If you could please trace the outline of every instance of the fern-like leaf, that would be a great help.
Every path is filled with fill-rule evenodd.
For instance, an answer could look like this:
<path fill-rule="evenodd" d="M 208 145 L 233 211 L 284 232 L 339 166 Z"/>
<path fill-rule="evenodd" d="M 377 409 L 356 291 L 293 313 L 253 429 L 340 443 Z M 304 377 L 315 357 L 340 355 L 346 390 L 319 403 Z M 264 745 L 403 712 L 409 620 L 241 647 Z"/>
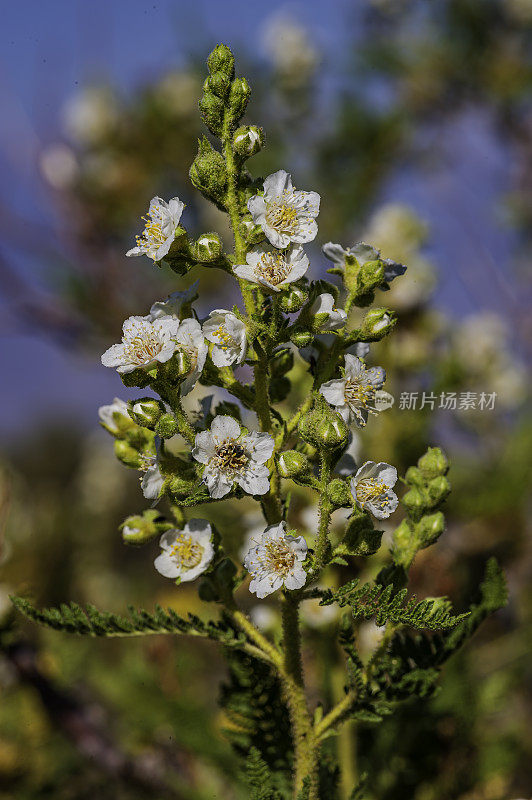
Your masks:
<path fill-rule="evenodd" d="M 386 587 L 376 584 L 365 583 L 360 587 L 359 579 L 355 579 L 334 592 L 330 590 L 324 592 L 320 605 L 329 605 L 335 602 L 342 606 L 350 606 L 354 619 L 375 617 L 376 624 L 381 627 L 387 623 L 409 625 L 416 628 L 439 630 L 454 627 L 466 618 L 468 614 L 452 615 L 445 604 L 440 605 L 434 600 L 418 600 L 414 595 L 407 599 L 407 589 L 402 589 L 394 593 L 392 584 Z"/>

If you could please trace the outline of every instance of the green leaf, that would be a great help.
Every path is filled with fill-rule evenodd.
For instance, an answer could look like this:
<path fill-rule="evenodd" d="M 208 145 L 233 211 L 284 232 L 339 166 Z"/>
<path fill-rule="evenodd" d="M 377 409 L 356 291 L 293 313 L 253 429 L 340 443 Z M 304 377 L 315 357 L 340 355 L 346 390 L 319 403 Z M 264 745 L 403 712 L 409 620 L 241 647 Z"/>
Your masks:
<path fill-rule="evenodd" d="M 426 628 L 435 630 L 454 627 L 468 616 L 468 614 L 453 615 L 449 612 L 448 603 L 442 603 L 437 599 L 417 601 L 415 595 L 408 598 L 406 588 L 394 593 L 393 587 L 367 583 L 359 587 L 359 579 L 355 579 L 334 592 L 330 590 L 325 591 L 320 605 L 328 605 L 335 602 L 342 607 L 349 605 L 355 619 L 361 618 L 368 619 L 374 616 L 377 625 L 382 626 L 389 622 L 393 624 L 403 624 L 418 628 Z"/>

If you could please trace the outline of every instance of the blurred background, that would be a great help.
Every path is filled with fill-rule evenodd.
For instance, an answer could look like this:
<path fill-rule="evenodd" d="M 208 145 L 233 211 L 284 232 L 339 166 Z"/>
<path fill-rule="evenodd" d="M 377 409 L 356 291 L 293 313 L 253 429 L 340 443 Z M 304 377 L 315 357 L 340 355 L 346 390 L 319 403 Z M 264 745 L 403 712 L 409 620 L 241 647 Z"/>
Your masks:
<path fill-rule="evenodd" d="M 391 339 L 373 347 L 368 361 L 385 366 L 397 406 L 369 426 L 356 443 L 362 459 L 387 460 L 403 471 L 431 445 L 441 444 L 450 456 L 453 492 L 446 505 L 448 530 L 435 547 L 420 554 L 411 575 L 418 595 L 448 594 L 460 609 L 472 601 L 487 556 L 495 554 L 506 568 L 511 601 L 444 670 L 441 693 L 427 703 L 407 703 L 379 729 L 361 727 L 347 744 L 347 760 L 370 773 L 370 800 L 511 800 L 532 795 L 532 538 L 529 495 L 532 430 L 526 385 L 531 334 L 530 229 L 532 202 L 532 0 L 338 0 L 259 4 L 234 0 L 53 2 L 9 5 L 1 26 L 0 358 L 0 798 L 36 798 L 246 798 L 216 703 L 219 682 L 228 678 L 214 645 L 154 636 L 138 641 L 89 641 L 28 627 L 10 617 L 8 593 L 27 594 L 41 605 L 73 600 L 111 610 L 168 603 L 179 611 L 200 610 L 194 589 L 172 587 L 152 569 L 157 545 L 134 551 L 123 546 L 117 527 L 126 515 L 145 508 L 137 476 L 114 460 L 111 442 L 96 420 L 99 405 L 139 396 L 100 364 L 100 353 L 117 340 L 124 317 L 146 313 L 154 301 L 200 278 L 199 315 L 232 300 L 228 283 L 209 270 L 180 279 L 142 259 L 125 259 L 152 195 L 178 196 L 187 202 L 185 223 L 193 236 L 215 228 L 230 241 L 224 217 L 194 193 L 187 175 L 202 128 L 197 109 L 206 55 L 219 40 L 230 44 L 253 90 L 248 119 L 266 130 L 267 148 L 249 164 L 255 175 L 288 168 L 298 188 L 317 190 L 322 196 L 318 238 L 312 247 L 311 277 L 323 277 L 328 266 L 319 249 L 329 239 L 349 246 L 362 237 L 409 268 L 377 302 L 397 310 L 400 321 Z M 319 629 L 322 657 L 311 673 L 311 690 L 333 697 L 341 689 L 332 634 L 337 621 L 320 610 L 306 615 L 309 640 Z M 224 502 L 215 519 L 235 556 L 257 520 Z M 312 535 L 316 512 L 303 492 L 294 501 L 291 523 Z M 275 607 L 254 608 L 247 605 L 261 626 L 276 627 Z M 378 632 L 367 626 L 359 634 L 369 653 Z M 456 392 L 457 408 L 440 408 L 440 393 Z M 417 409 L 401 408 L 401 393 L 418 395 Z M 420 408 L 423 392 L 435 394 L 435 404 Z M 481 407 L 480 394 L 496 396 L 491 408 Z M 467 392 L 476 394 L 476 408 L 459 399 Z"/>

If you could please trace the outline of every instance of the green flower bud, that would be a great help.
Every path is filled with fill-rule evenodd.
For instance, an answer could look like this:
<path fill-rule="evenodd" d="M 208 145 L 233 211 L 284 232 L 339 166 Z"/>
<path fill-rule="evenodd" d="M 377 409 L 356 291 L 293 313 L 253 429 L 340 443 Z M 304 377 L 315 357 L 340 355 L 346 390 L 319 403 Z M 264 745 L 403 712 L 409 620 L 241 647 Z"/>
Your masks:
<path fill-rule="evenodd" d="M 277 458 L 277 462 L 280 475 L 284 478 L 292 478 L 310 472 L 310 463 L 306 455 L 295 450 L 288 450 L 279 454 Z"/>
<path fill-rule="evenodd" d="M 427 452 L 418 461 L 418 466 L 420 471 L 425 479 L 430 479 L 447 473 L 449 468 L 449 463 L 445 455 L 440 448 L 428 448 Z"/>
<path fill-rule="evenodd" d="M 223 249 L 223 245 L 219 236 L 214 232 L 210 232 L 201 235 L 192 246 L 191 250 L 195 258 L 202 263 L 210 263 L 217 260 L 222 255 Z"/>
<path fill-rule="evenodd" d="M 367 338 L 371 337 L 375 340 L 379 340 L 389 333 L 395 324 L 395 320 L 389 310 L 382 308 L 374 308 L 367 312 L 362 324 L 362 332 Z"/>
<path fill-rule="evenodd" d="M 416 538 L 412 527 L 412 523 L 407 520 L 403 520 L 393 533 L 394 550 L 403 553 L 415 553 L 416 548 L 415 544 Z M 396 561 L 399 559 L 394 556 L 394 560 Z"/>
<path fill-rule="evenodd" d="M 218 135 L 222 134 L 223 124 L 223 120 L 224 106 L 223 101 L 210 92 L 208 92 L 203 95 L 198 104 L 201 116 L 206 126 L 213 134 Z"/>
<path fill-rule="evenodd" d="M 440 511 L 423 517 L 418 524 L 418 533 L 424 548 L 434 543 L 445 530 L 445 520 L 444 515 Z"/>
<path fill-rule="evenodd" d="M 340 547 L 345 550 L 350 554 L 356 556 L 367 556 L 372 555 L 377 552 L 381 545 L 383 531 L 375 530 L 368 521 L 367 517 L 365 516 L 355 516 L 348 522 L 345 535 Z"/>
<path fill-rule="evenodd" d="M 159 512 L 154 509 L 149 509 L 144 511 L 141 515 L 133 515 L 126 518 L 119 528 L 122 533 L 124 543 L 132 545 L 141 545 L 148 542 L 159 535 L 172 528 L 173 525 L 162 517 Z"/>
<path fill-rule="evenodd" d="M 263 228 L 259 225 L 254 225 L 251 216 L 244 216 L 241 221 L 241 229 L 248 245 L 251 245 L 259 243 L 265 238 Z"/>
<path fill-rule="evenodd" d="M 180 350 L 175 352 L 170 361 L 167 362 L 166 373 L 170 381 L 178 383 L 182 381 L 190 372 L 192 365 L 191 359 L 188 353 L 184 350 Z"/>
<path fill-rule="evenodd" d="M 410 485 L 420 487 L 424 487 L 425 481 L 421 472 L 417 467 L 409 467 L 406 472 L 405 477 L 406 482 Z"/>
<path fill-rule="evenodd" d="M 154 398 L 146 397 L 129 403 L 129 413 L 132 419 L 139 425 L 153 430 L 159 418 L 165 411 L 165 407 L 163 402 Z"/>
<path fill-rule="evenodd" d="M 242 77 L 241 78 L 237 78 L 232 82 L 229 94 L 229 106 L 234 123 L 238 122 L 245 112 L 251 92 L 249 85 L 246 79 Z"/>
<path fill-rule="evenodd" d="M 271 379 L 269 387 L 269 393 L 271 401 L 275 403 L 281 402 L 286 398 L 290 391 L 291 387 L 291 383 L 289 379 L 284 376 L 278 376 Z"/>
<path fill-rule="evenodd" d="M 207 94 L 209 92 L 222 99 L 222 100 L 226 98 L 229 91 L 231 81 L 229 77 L 221 71 L 217 71 L 209 75 L 204 84 L 204 90 Z"/>
<path fill-rule="evenodd" d="M 155 433 L 159 436 L 164 439 L 170 438 L 179 432 L 179 427 L 176 419 L 173 413 L 168 412 L 161 415 L 155 427 Z"/>
<path fill-rule="evenodd" d="M 151 378 L 147 371 L 139 368 L 127 373 L 120 373 L 121 380 L 126 387 L 130 388 L 135 387 L 140 388 L 144 388 L 150 384 Z"/>
<path fill-rule="evenodd" d="M 357 277 L 357 293 L 363 293 L 371 291 L 380 285 L 384 278 L 384 263 L 380 260 L 368 261 L 361 266 Z"/>
<path fill-rule="evenodd" d="M 327 495 L 332 504 L 338 508 L 350 506 L 352 503 L 352 498 L 349 486 L 344 480 L 338 478 L 332 480 L 327 487 Z"/>
<path fill-rule="evenodd" d="M 349 431 L 346 424 L 340 415 L 336 414 L 335 416 L 328 419 L 323 419 L 316 428 L 316 438 L 317 446 L 326 449 L 335 449 L 339 447 L 347 445 Z"/>
<path fill-rule="evenodd" d="M 114 443 L 114 451 L 117 458 L 126 466 L 137 469 L 141 469 L 144 465 L 144 461 L 138 451 L 127 442 L 121 439 L 117 439 Z"/>
<path fill-rule="evenodd" d="M 413 516 L 422 511 L 427 505 L 427 499 L 424 494 L 417 488 L 412 488 L 403 496 L 401 502 Z"/>
<path fill-rule="evenodd" d="M 194 480 L 188 480 L 178 475 L 171 475 L 165 482 L 164 490 L 176 498 L 186 498 L 193 492 L 195 485 Z"/>
<path fill-rule="evenodd" d="M 232 79 L 234 74 L 234 57 L 230 49 L 225 44 L 218 44 L 213 50 L 208 57 L 207 62 L 208 68 L 211 73 L 222 72 L 229 78 Z"/>
<path fill-rule="evenodd" d="M 227 182 L 227 178 L 225 162 L 223 156 L 216 150 L 212 146 L 205 136 L 199 142 L 198 154 L 190 168 L 189 174 L 193 185 L 210 199 L 220 203 L 223 199 Z"/>
<path fill-rule="evenodd" d="M 270 371 L 273 376 L 280 376 L 284 375 L 292 369 L 294 365 L 294 357 L 293 353 L 290 349 L 284 348 L 274 353 L 270 365 Z"/>
<path fill-rule="evenodd" d="M 292 342 L 299 348 L 303 348 L 309 346 L 312 342 L 314 338 L 314 333 L 307 331 L 303 331 L 294 331 L 290 337 Z"/>
<path fill-rule="evenodd" d="M 261 150 L 264 144 L 264 134 L 263 129 L 255 125 L 249 126 L 242 126 L 237 129 L 233 137 L 233 147 L 236 153 L 243 159 L 248 158 L 257 153 Z"/>
<path fill-rule="evenodd" d="M 309 296 L 305 290 L 293 284 L 291 284 L 289 288 L 280 295 L 280 305 L 282 310 L 286 313 L 294 313 L 300 310 L 307 301 Z"/>
<path fill-rule="evenodd" d="M 434 503 L 441 502 L 450 492 L 451 488 L 449 482 L 445 476 L 439 476 L 429 481 L 427 489 L 429 496 Z"/>

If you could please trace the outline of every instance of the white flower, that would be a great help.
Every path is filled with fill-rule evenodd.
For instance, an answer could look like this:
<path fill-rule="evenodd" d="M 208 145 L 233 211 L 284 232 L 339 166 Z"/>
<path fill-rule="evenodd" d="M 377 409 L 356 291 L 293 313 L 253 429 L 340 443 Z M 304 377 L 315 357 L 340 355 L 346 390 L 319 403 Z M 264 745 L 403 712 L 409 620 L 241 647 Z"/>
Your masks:
<path fill-rule="evenodd" d="M 154 197 L 151 201 L 147 216 L 143 218 L 145 225 L 142 235 L 136 237 L 137 245 L 126 253 L 127 256 L 139 256 L 144 254 L 155 261 L 159 261 L 168 253 L 175 236 L 185 204 L 176 197 L 171 199 L 168 203 L 158 197 Z"/>
<path fill-rule="evenodd" d="M 192 285 L 182 292 L 177 291 L 173 293 L 164 301 L 158 301 L 152 305 L 148 316 L 152 321 L 163 316 L 170 316 L 178 318 L 181 310 L 184 305 L 191 302 L 196 297 L 199 281 L 195 281 Z"/>
<path fill-rule="evenodd" d="M 286 252 L 280 252 L 267 246 L 263 245 L 251 251 L 246 256 L 246 265 L 234 265 L 233 271 L 240 278 L 257 283 L 276 292 L 302 277 L 307 271 L 309 264 L 308 259 L 301 247 L 292 247 Z"/>
<path fill-rule="evenodd" d="M 153 463 L 149 464 L 141 480 L 141 486 L 144 497 L 150 500 L 156 500 L 160 495 L 164 481 L 164 477 L 161 472 L 155 458 Z"/>
<path fill-rule="evenodd" d="M 375 414 L 393 405 L 394 397 L 381 389 L 386 377 L 384 369 L 380 367 L 365 368 L 364 362 L 354 355 L 345 354 L 345 376 L 341 379 L 334 379 L 322 385 L 319 391 L 328 403 L 341 415 L 345 422 L 349 423 L 354 422 L 357 427 L 362 427 L 366 425 L 369 413 Z"/>
<path fill-rule="evenodd" d="M 163 552 L 155 559 L 154 564 L 158 572 L 164 576 L 173 579 L 179 578 L 181 582 L 192 581 L 206 570 L 214 556 L 214 547 L 212 541 L 212 530 L 210 525 L 207 521 L 199 519 L 192 519 L 187 522 L 182 530 L 172 529 L 165 532 L 160 539 L 160 545 Z"/>
<path fill-rule="evenodd" d="M 261 535 L 257 537 L 254 544 L 245 556 L 244 565 L 253 577 L 248 588 L 260 598 L 265 597 L 283 586 L 287 589 L 293 590 L 301 588 L 306 583 L 306 573 L 302 566 L 307 554 L 307 545 L 305 539 L 301 536 L 294 536 L 286 533 L 286 522 L 281 523 L 267 527 Z"/>
<path fill-rule="evenodd" d="M 210 312 L 208 319 L 203 323 L 203 333 L 206 339 L 214 344 L 211 355 L 214 364 L 219 367 L 228 366 L 235 363 L 240 365 L 245 359 L 247 342 L 246 337 L 246 328 L 244 324 L 233 312 L 222 309 L 216 309 Z"/>
<path fill-rule="evenodd" d="M 355 257 L 359 265 L 363 266 L 366 262 L 382 260 L 384 267 L 384 275 L 383 279 L 385 283 L 389 283 L 396 277 L 400 276 L 406 272 L 406 266 L 387 258 L 382 258 L 379 250 L 363 242 L 358 242 L 352 248 L 345 249 L 339 244 L 329 242 L 321 248 L 327 258 L 340 267 L 344 267 L 346 259 L 348 256 Z"/>
<path fill-rule="evenodd" d="M 398 503 L 398 498 L 392 490 L 397 480 L 397 469 L 383 462 L 376 463 L 369 461 L 360 467 L 350 483 L 352 495 L 357 506 L 362 509 L 370 511 L 377 519 L 386 519 L 396 510 Z"/>
<path fill-rule="evenodd" d="M 121 419 L 125 418 L 128 424 L 131 425 L 132 421 L 129 415 L 127 403 L 119 398 L 114 398 L 112 404 L 103 406 L 98 409 L 98 413 L 100 421 L 107 431 L 113 435 L 119 435 L 122 429 L 120 425 Z"/>
<path fill-rule="evenodd" d="M 273 452 L 274 446 L 273 438 L 268 433 L 256 433 L 244 434 L 238 422 L 230 416 L 220 415 L 214 418 L 210 430 L 197 433 L 192 454 L 195 459 L 204 465 L 203 482 L 207 485 L 211 497 L 219 499 L 228 494 L 236 483 L 246 492 L 253 495 L 262 495 L 269 491 L 269 470 L 266 464 Z"/>
<path fill-rule="evenodd" d="M 175 336 L 177 349 L 183 351 L 189 358 L 191 365 L 189 372 L 187 376 L 180 386 L 180 392 L 184 395 L 188 394 L 194 387 L 203 370 L 208 351 L 200 324 L 196 319 L 188 318 L 180 323 Z"/>
<path fill-rule="evenodd" d="M 292 242 L 299 244 L 311 241 L 317 236 L 317 224 L 314 219 L 319 215 L 320 196 L 315 192 L 307 192 L 295 190 L 292 185 L 291 176 L 283 170 L 279 170 L 266 178 L 264 182 L 264 195 L 255 195 L 249 200 L 247 205 L 255 225 L 260 225 L 268 239 L 274 247 L 284 249 Z"/>
<path fill-rule="evenodd" d="M 337 330 L 344 326 L 348 317 L 344 310 L 335 307 L 335 300 L 332 294 L 325 293 L 318 296 L 312 305 L 310 310 L 312 315 L 327 314 L 327 318 L 320 324 L 320 331 L 330 331 Z"/>
<path fill-rule="evenodd" d="M 162 317 L 152 322 L 148 316 L 131 316 L 123 324 L 123 333 L 122 342 L 111 346 L 101 357 L 102 365 L 109 367 L 116 367 L 119 373 L 128 373 L 137 368 L 150 368 L 158 362 L 164 363 L 171 358 L 176 349 L 176 335 L 180 324 L 178 320 L 171 317 Z"/>

